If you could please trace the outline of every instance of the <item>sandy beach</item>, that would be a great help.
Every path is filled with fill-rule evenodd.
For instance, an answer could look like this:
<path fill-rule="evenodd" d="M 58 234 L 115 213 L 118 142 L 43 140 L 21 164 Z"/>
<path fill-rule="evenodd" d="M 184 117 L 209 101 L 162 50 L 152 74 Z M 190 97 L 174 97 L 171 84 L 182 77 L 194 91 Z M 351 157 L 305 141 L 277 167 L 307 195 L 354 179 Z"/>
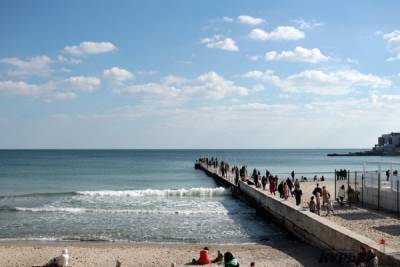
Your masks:
<path fill-rule="evenodd" d="M 183 266 L 188 263 L 194 258 L 197 258 L 200 249 L 206 245 L 202 244 L 169 244 L 117 243 L 90 242 L 68 243 L 64 242 L 46 243 L 26 241 L 15 241 L 13 242 L 4 242 L 0 243 L 0 266 L 4 267 L 27 266 L 39 266 L 44 264 L 51 258 L 59 254 L 63 248 L 68 248 L 70 257 L 69 265 L 78 267 L 82 266 L 115 266 L 115 262 L 117 258 L 123 259 L 123 266 L 165 266 L 170 267 L 172 262 L 179 266 Z M 208 245 L 211 257 L 216 256 L 218 250 L 224 251 L 231 251 L 240 260 L 240 266 L 249 266 L 252 261 L 256 262 L 257 266 L 286 266 L 290 267 L 311 266 L 320 266 L 318 262 L 320 254 L 320 250 L 298 241 L 285 242 L 268 244 Z M 219 266 L 215 264 L 208 266 Z M 323 266 L 331 266 L 327 264 Z"/>

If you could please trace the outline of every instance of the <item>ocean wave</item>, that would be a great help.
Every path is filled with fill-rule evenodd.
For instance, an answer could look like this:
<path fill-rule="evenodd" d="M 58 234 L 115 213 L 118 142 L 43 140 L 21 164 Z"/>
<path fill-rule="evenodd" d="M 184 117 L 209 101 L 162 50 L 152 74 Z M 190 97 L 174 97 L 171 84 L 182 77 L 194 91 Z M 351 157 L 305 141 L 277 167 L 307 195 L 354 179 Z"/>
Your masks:
<path fill-rule="evenodd" d="M 166 197 L 170 196 L 183 197 L 206 197 L 221 196 L 229 194 L 229 191 L 222 187 L 214 188 L 208 188 L 198 187 L 200 188 L 178 189 L 155 189 L 133 190 L 109 190 L 87 191 L 54 192 L 34 193 L 15 195 L 4 195 L 0 196 L 0 201 L 1 199 L 24 198 L 47 197 L 70 196 L 84 195 L 87 196 L 99 196 L 122 197 L 140 197 L 153 196 Z"/>
<path fill-rule="evenodd" d="M 81 195 L 96 196 L 126 197 L 145 197 L 149 196 L 168 197 L 174 197 L 172 196 L 181 197 L 206 197 L 221 196 L 229 194 L 229 191 L 222 187 L 216 188 L 201 188 L 179 189 L 156 189 L 134 190 L 113 190 L 91 191 L 78 191 L 77 193 Z"/>
<path fill-rule="evenodd" d="M 145 209 L 102 209 L 84 208 L 62 207 L 38 207 L 34 208 L 22 207 L 14 207 L 4 206 L 0 207 L 0 211 L 17 212 L 38 212 L 71 213 L 123 213 L 146 214 L 155 214 L 188 215 L 198 214 L 219 215 L 225 215 L 238 213 L 239 212 L 224 210 L 167 210 Z"/>
<path fill-rule="evenodd" d="M 68 192 L 50 192 L 32 193 L 27 194 L 11 195 L 4 195 L 0 196 L 0 199 L 24 198 L 35 197 L 44 197 L 63 196 L 71 196 L 78 195 L 79 193 L 72 191 Z"/>

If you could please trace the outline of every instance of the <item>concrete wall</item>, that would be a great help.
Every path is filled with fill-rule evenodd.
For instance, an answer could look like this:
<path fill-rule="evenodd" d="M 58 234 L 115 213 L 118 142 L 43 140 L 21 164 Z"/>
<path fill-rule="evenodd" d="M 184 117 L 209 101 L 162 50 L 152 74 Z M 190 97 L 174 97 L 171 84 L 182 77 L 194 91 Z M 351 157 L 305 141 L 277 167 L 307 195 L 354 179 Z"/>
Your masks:
<path fill-rule="evenodd" d="M 379 256 L 387 262 L 394 262 L 400 265 L 400 258 L 396 258 L 395 251 L 387 248 L 384 253 L 381 247 L 375 242 L 367 238 L 349 230 L 315 214 L 301 208 L 293 205 L 277 197 L 267 195 L 253 187 L 243 182 L 239 182 L 239 190 L 240 194 L 257 209 L 260 209 L 267 214 L 269 218 L 279 225 L 282 226 L 294 235 L 308 243 L 320 247 L 334 250 L 357 251 L 361 245 L 372 248 L 376 251 Z"/>

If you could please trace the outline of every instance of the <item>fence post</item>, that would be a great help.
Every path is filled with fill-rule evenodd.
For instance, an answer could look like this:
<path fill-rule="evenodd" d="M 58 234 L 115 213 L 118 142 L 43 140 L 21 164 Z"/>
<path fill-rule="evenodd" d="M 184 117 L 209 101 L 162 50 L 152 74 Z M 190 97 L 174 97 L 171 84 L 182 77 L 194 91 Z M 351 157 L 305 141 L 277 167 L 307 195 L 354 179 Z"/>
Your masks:
<path fill-rule="evenodd" d="M 378 200 L 377 207 L 379 211 L 380 208 L 380 197 L 381 181 L 381 171 L 379 167 L 378 178 Z"/>
<path fill-rule="evenodd" d="M 399 207 L 399 180 L 397 180 L 397 214 L 398 218 L 400 214 Z"/>
<path fill-rule="evenodd" d="M 337 190 L 336 186 L 337 188 L 337 181 L 336 168 L 335 170 L 334 178 L 335 182 L 334 186 L 335 196 L 335 200 L 337 197 L 337 192 L 336 192 Z"/>
<path fill-rule="evenodd" d="M 364 175 L 363 174 L 361 178 L 362 178 L 361 188 L 362 190 L 362 207 L 364 207 Z"/>
<path fill-rule="evenodd" d="M 357 171 L 355 171 L 355 189 L 354 189 L 356 193 L 357 189 Z"/>

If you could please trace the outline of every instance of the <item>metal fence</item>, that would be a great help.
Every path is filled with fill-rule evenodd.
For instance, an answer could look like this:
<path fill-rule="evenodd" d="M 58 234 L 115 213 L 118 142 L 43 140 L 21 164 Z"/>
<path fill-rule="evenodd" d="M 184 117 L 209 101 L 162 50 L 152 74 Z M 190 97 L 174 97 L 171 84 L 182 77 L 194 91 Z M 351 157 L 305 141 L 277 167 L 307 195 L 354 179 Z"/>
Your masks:
<path fill-rule="evenodd" d="M 383 171 L 379 167 L 379 170 L 374 170 L 354 171 L 346 170 L 346 176 L 336 175 L 340 172 L 335 171 L 335 196 L 338 196 L 339 187 L 344 186 L 346 193 L 346 199 L 349 204 L 358 203 L 363 206 L 379 210 L 385 210 L 395 212 L 400 216 L 400 176 L 393 174 L 393 172 Z"/>

